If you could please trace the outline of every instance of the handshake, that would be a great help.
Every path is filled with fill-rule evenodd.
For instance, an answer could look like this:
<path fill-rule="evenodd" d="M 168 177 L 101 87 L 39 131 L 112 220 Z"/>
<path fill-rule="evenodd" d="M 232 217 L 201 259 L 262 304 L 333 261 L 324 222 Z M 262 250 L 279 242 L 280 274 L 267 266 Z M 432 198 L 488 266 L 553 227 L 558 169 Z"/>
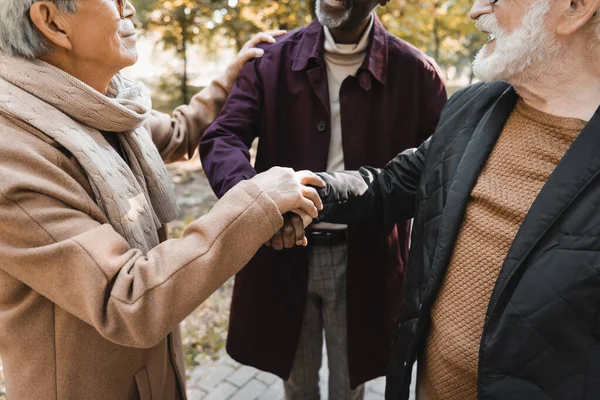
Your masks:
<path fill-rule="evenodd" d="M 275 167 L 254 177 L 250 180 L 262 189 L 276 204 L 279 210 L 284 217 L 284 225 L 281 230 L 272 237 L 265 245 L 270 246 L 277 250 L 299 246 L 306 246 L 308 242 L 305 234 L 305 228 L 311 224 L 323 207 L 322 201 L 315 187 L 325 188 L 326 184 L 320 177 L 309 171 L 301 171 L 297 172 L 289 168 Z"/>

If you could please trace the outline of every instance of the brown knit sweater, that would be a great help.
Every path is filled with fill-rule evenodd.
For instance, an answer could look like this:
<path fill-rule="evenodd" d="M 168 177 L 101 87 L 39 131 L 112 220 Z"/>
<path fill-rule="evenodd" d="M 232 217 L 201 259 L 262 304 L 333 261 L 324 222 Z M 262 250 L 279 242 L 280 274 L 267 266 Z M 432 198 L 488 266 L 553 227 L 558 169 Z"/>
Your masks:
<path fill-rule="evenodd" d="M 504 260 L 522 222 L 536 197 L 572 142 L 586 124 L 582 120 L 557 117 L 540 112 L 528 106 L 521 99 L 508 120 L 472 192 L 463 223 L 444 282 L 431 313 L 432 322 L 425 352 L 419 359 L 419 377 L 418 400 L 468 400 L 477 398 L 477 375 L 479 348 L 485 315 L 492 291 Z"/>

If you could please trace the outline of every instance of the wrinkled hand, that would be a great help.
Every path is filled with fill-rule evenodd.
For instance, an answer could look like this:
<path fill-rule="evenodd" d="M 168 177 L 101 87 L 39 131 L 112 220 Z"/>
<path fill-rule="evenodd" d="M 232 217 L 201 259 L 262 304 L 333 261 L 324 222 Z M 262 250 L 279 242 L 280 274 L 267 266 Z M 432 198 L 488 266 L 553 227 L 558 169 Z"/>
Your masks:
<path fill-rule="evenodd" d="M 325 182 L 315 174 L 309 171 L 294 172 L 291 168 L 275 167 L 254 177 L 250 180 L 257 185 L 273 200 L 284 217 L 285 224 L 281 231 L 282 235 L 275 241 L 279 248 L 279 239 L 281 239 L 281 249 L 285 244 L 292 248 L 291 242 L 305 245 L 307 244 L 303 229 L 310 224 L 318 215 L 318 211 L 324 207 L 316 189 L 307 186 L 325 187 Z"/>
<path fill-rule="evenodd" d="M 303 219 L 298 214 L 291 212 L 284 215 L 284 225 L 264 246 L 272 247 L 276 250 L 288 249 L 297 246 L 307 246 L 308 241 L 305 235 L 305 227 Z"/>
<path fill-rule="evenodd" d="M 291 248 L 295 246 L 307 246 L 308 241 L 305 235 L 305 228 L 313 222 L 314 216 L 310 215 L 301 209 L 296 209 L 284 215 L 284 226 L 264 245 L 279 250 Z M 326 185 L 320 178 L 309 171 L 302 171 L 296 173 L 303 184 L 307 184 L 305 178 L 307 176 L 317 178 L 319 184 L 308 183 L 314 186 L 323 187 Z M 319 199 L 321 203 L 320 211 L 322 208 L 322 201 Z"/>
<path fill-rule="evenodd" d="M 273 44 L 276 42 L 275 38 L 288 32 L 284 30 L 272 30 L 274 31 L 263 32 L 256 35 L 245 44 L 236 58 L 226 69 L 226 77 L 233 83 L 238 77 L 243 67 L 249 60 L 262 57 L 264 54 L 264 50 L 256 47 L 259 43 L 268 43 Z"/>

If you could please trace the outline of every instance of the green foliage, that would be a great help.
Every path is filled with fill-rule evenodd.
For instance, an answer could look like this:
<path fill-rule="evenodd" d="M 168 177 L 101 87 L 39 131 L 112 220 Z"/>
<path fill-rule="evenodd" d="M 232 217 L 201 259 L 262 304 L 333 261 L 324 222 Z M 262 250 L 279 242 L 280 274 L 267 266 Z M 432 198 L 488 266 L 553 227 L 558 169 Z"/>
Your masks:
<path fill-rule="evenodd" d="M 136 0 L 132 1 L 137 8 L 139 21 L 144 29 L 155 30 L 161 32 L 163 44 L 168 48 L 173 47 L 179 51 L 183 51 L 183 42 L 194 43 L 201 43 L 209 48 L 214 48 L 225 42 L 239 51 L 245 42 L 250 39 L 252 35 L 258 32 L 275 29 L 293 29 L 308 23 L 312 20 L 315 0 L 283 0 L 275 2 L 271 0 Z"/>
<path fill-rule="evenodd" d="M 233 280 L 229 280 L 224 286 L 219 289 L 197 309 L 183 321 L 180 327 L 183 341 L 186 366 L 189 369 L 206 361 L 218 359 L 222 352 L 225 346 L 229 320 L 230 303 L 233 289 Z"/>
<path fill-rule="evenodd" d="M 161 44 L 166 48 L 175 49 L 184 66 L 180 79 L 182 99 L 187 101 L 187 45 L 194 43 L 201 44 L 211 51 L 226 46 L 239 51 L 245 42 L 258 32 L 275 29 L 293 29 L 308 24 L 314 17 L 315 0 L 132 0 L 137 9 L 140 26 L 147 30 L 158 32 Z M 385 7 L 379 7 L 378 13 L 387 29 L 393 34 L 413 44 L 434 58 L 442 68 L 455 67 L 460 71 L 465 69 L 485 40 L 484 35 L 477 31 L 468 16 L 473 0 L 393 0 Z"/>
<path fill-rule="evenodd" d="M 206 34 L 206 25 L 212 18 L 212 8 L 215 2 L 208 0 L 137 0 L 133 2 L 138 10 L 138 17 L 143 27 L 149 30 L 158 31 L 161 35 L 161 41 L 165 48 L 170 49 L 174 49 L 179 53 L 184 52 L 186 45 L 193 43 L 200 43 L 205 41 Z"/>
<path fill-rule="evenodd" d="M 443 69 L 452 66 L 460 68 L 467 66 L 478 49 L 484 44 L 485 36 L 478 31 L 468 16 L 469 11 L 472 5 L 472 0 L 393 0 L 388 6 L 379 10 L 380 17 L 390 32 L 403 39 L 413 44 L 434 58 Z"/>
<path fill-rule="evenodd" d="M 224 1 L 215 1 L 215 15 L 217 15 L 217 26 L 214 33 L 230 39 L 230 43 L 238 51 L 256 32 L 278 29 L 286 29 L 290 30 L 310 23 L 313 17 L 313 8 L 314 0 L 282 0 L 277 2 L 270 0 L 254 0 Z"/>
<path fill-rule="evenodd" d="M 152 108 L 157 111 L 169 114 L 171 114 L 175 108 L 185 103 L 182 93 L 180 89 L 181 81 L 181 75 L 173 71 L 169 71 L 169 72 L 156 77 L 151 80 L 145 81 L 144 82 L 147 86 L 152 88 Z M 201 91 L 204 87 L 198 87 L 187 85 L 186 91 L 190 97 Z"/>

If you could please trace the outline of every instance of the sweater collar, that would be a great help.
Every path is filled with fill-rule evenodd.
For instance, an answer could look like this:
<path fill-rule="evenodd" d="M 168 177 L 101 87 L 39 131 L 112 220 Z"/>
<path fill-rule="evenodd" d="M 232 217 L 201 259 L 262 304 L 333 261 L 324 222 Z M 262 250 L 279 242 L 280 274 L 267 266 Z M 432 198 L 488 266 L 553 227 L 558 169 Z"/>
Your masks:
<path fill-rule="evenodd" d="M 374 17 L 371 15 L 371 19 L 358 43 L 346 45 L 336 43 L 330 30 L 324 26 L 324 49 L 325 53 L 344 56 L 345 55 L 352 55 L 366 52 L 369 42 L 370 34 L 372 30 L 374 22 Z"/>
<path fill-rule="evenodd" d="M 324 48 L 325 36 L 323 26 L 316 20 L 303 29 L 303 33 L 297 47 L 293 52 L 293 56 L 292 71 L 298 71 L 310 69 L 311 61 L 315 62 L 319 66 L 324 66 Z M 370 34 L 366 57 L 362 65 L 358 70 L 366 70 L 377 80 L 384 85 L 387 79 L 388 41 L 388 35 L 379 18 L 374 13 L 373 20 L 373 26 Z"/>

